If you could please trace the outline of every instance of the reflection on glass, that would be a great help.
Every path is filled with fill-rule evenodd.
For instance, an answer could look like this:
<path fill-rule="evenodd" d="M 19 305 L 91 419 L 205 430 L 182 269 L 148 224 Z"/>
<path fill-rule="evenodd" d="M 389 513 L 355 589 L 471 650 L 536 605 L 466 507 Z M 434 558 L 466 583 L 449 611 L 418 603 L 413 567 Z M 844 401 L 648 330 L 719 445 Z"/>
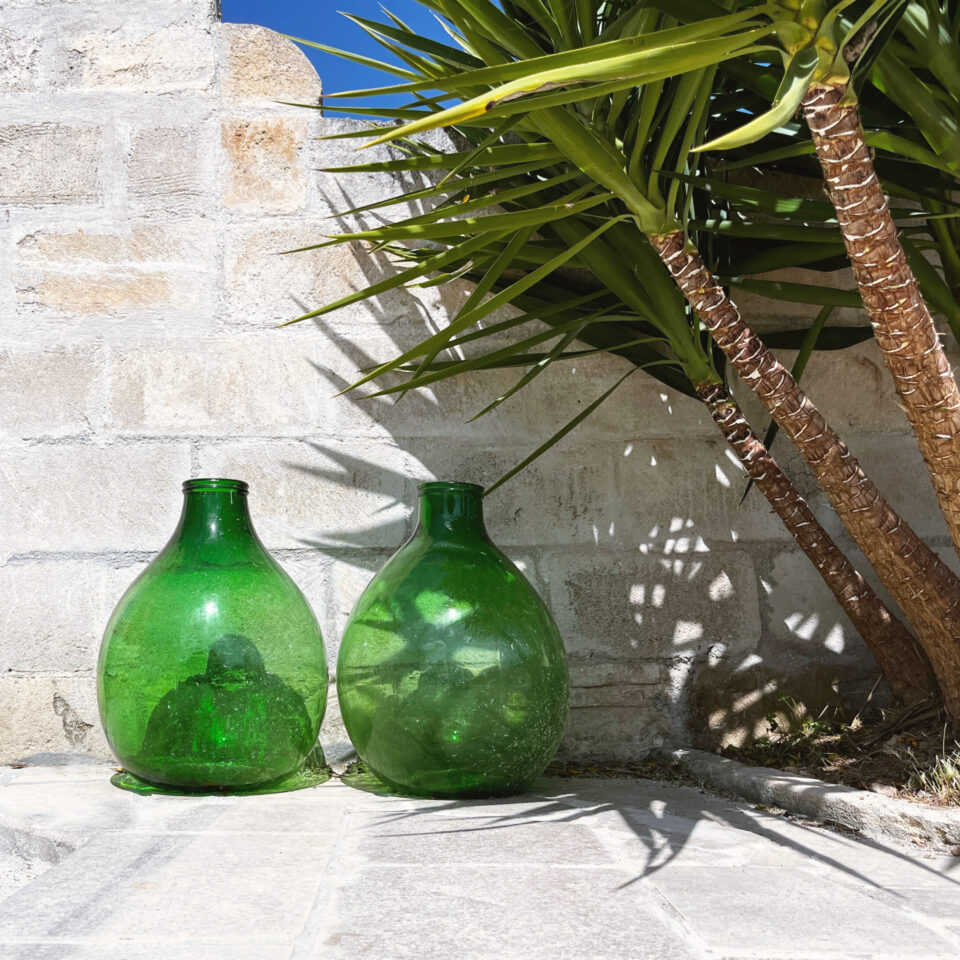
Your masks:
<path fill-rule="evenodd" d="M 101 648 L 98 669 L 98 699 L 107 740 L 127 772 L 151 784 L 190 790 L 249 789 L 280 780 L 299 770 L 315 744 L 326 704 L 327 670 L 322 640 L 314 615 L 297 587 L 266 551 L 253 530 L 247 507 L 246 484 L 230 480 L 195 480 L 184 483 L 184 509 L 173 538 L 124 595 L 109 621 Z"/>
<path fill-rule="evenodd" d="M 379 778 L 403 791 L 448 796 L 507 794 L 521 791 L 540 774 L 557 749 L 566 719 L 569 683 L 563 643 L 546 608 L 519 570 L 487 539 L 482 520 L 482 489 L 474 485 L 437 482 L 421 486 L 420 524 L 411 539 L 395 554 L 362 595 L 348 623 L 338 659 L 338 693 L 345 724 L 357 751 Z"/>

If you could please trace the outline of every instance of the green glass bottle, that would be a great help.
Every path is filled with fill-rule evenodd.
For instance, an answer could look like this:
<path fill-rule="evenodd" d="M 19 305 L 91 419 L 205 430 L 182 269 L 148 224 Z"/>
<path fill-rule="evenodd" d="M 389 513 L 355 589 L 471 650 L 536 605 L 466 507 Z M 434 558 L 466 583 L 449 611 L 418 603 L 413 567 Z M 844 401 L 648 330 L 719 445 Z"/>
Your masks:
<path fill-rule="evenodd" d="M 149 784 L 189 790 L 245 790 L 270 784 L 298 771 L 315 745 L 326 704 L 328 674 L 322 638 L 315 618 L 300 590 L 267 552 L 254 531 L 247 507 L 247 484 L 237 480 L 199 479 L 183 483 L 184 502 L 179 524 L 169 543 L 123 595 L 106 628 L 98 662 L 98 698 L 102 722 L 109 744 L 126 770 Z"/>
<path fill-rule="evenodd" d="M 337 671 L 338 697 L 345 725 L 358 754 L 378 777 L 394 788 L 415 794 L 437 796 L 492 796 L 521 792 L 542 772 L 558 748 L 568 712 L 569 679 L 563 642 L 547 609 L 520 571 L 488 538 L 482 519 L 482 487 L 467 483 L 431 482 L 420 486 L 419 527 L 365 589 L 350 618 L 340 648 Z"/>

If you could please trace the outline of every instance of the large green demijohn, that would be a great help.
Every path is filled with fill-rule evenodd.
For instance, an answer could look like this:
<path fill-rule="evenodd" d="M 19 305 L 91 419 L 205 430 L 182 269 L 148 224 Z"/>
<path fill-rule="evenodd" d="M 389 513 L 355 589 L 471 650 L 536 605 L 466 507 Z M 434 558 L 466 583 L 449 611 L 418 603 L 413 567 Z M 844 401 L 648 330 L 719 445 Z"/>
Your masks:
<path fill-rule="evenodd" d="M 382 781 L 405 792 L 433 796 L 487 796 L 519 793 L 543 772 L 559 745 L 568 710 L 569 678 L 563 642 L 546 607 L 519 570 L 488 538 L 483 523 L 481 487 L 469 483 L 431 482 L 420 486 L 420 517 L 415 532 L 368 585 L 350 617 L 339 652 L 337 672 L 338 697 L 345 725 L 358 754 Z"/>
<path fill-rule="evenodd" d="M 172 539 L 123 595 L 106 628 L 98 663 L 98 695 L 101 717 L 108 742 L 127 772 L 151 785 L 186 790 L 248 790 L 268 785 L 298 771 L 316 742 L 326 703 L 328 675 L 322 638 L 315 618 L 302 593 L 262 545 L 253 528 L 247 505 L 247 484 L 233 479 L 198 479 L 185 482 L 183 511 Z"/>

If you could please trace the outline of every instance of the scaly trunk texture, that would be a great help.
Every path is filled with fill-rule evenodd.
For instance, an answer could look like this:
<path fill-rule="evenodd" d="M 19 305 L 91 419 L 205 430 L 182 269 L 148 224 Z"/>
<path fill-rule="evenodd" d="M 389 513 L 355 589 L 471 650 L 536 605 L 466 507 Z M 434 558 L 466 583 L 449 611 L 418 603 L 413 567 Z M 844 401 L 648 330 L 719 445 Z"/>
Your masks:
<path fill-rule="evenodd" d="M 874 656 L 896 700 L 905 706 L 939 696 L 936 681 L 928 661 L 912 634 L 895 615 L 891 613 L 842 552 L 816 518 L 791 481 L 786 477 L 761 441 L 756 437 L 733 398 L 722 384 L 707 383 L 696 386 L 697 393 L 744 468 L 797 543 L 811 561 Z"/>
<path fill-rule="evenodd" d="M 805 459 L 841 519 L 918 634 L 939 683 L 949 717 L 960 724 L 960 581 L 904 522 L 865 474 L 838 435 L 834 432 L 788 372 L 744 323 L 737 309 L 694 250 L 686 250 L 682 231 L 649 239 L 668 270 L 724 354 Z"/>
<path fill-rule="evenodd" d="M 901 244 L 864 137 L 857 105 L 840 103 L 847 87 L 814 85 L 803 100 L 803 110 L 821 165 L 829 197 L 834 207 L 857 283 L 877 340 L 931 476 L 933 484 L 955 546 L 960 555 L 960 391 Z"/>

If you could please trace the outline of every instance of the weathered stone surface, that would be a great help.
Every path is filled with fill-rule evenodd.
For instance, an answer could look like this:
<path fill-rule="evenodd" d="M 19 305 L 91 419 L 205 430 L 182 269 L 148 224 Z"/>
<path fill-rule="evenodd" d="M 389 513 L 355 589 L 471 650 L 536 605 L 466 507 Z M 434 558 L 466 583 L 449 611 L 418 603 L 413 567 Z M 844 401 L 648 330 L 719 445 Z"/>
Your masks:
<path fill-rule="evenodd" d="M 136 797 L 109 786 L 110 766 L 74 765 L 0 771 L 0 837 L 17 836 L 20 850 L 60 843 L 55 863 L 0 905 L 0 952 L 17 960 L 79 958 L 176 958 L 375 957 L 448 958 L 451 942 L 466 960 L 571 957 L 683 960 L 703 956 L 872 960 L 919 957 L 941 960 L 955 956 L 959 940 L 946 926 L 956 889 L 948 858 L 922 859 L 918 851 L 862 842 L 693 789 L 660 782 L 576 779 L 540 780 L 526 796 L 463 802 L 377 796 L 331 781 L 313 790 L 259 797 Z"/>
<path fill-rule="evenodd" d="M 250 505 L 259 534 L 269 548 L 290 548 L 324 544 L 344 546 L 392 546 L 400 543 L 412 494 L 412 484 L 407 478 L 407 456 L 396 447 L 375 444 L 363 447 L 302 441 L 202 444 L 200 452 L 200 468 L 203 475 L 240 477 L 250 483 Z"/>
<path fill-rule="evenodd" d="M 175 305 L 181 308 L 185 306 L 184 298 L 177 293 L 184 287 L 184 277 L 176 277 L 168 273 L 130 270 L 103 275 L 81 276 L 51 272 L 40 275 L 24 274 L 18 277 L 16 291 L 19 302 L 25 306 L 42 308 L 56 313 L 70 313 L 78 310 L 83 313 L 117 315 L 129 311 L 140 311 Z"/>
<path fill-rule="evenodd" d="M 91 443 L 62 444 L 0 450 L 0 480 L 8 494 L 0 499 L 0 529 L 5 530 L 3 548 L 10 553 L 77 551 L 83 553 L 107 550 L 158 550 L 170 535 L 179 511 L 180 483 L 191 475 L 189 447 L 184 443 L 103 446 Z"/>
<path fill-rule="evenodd" d="M 45 267 L 69 264 L 78 267 L 103 264 L 139 266 L 166 263 L 192 264 L 209 252 L 215 236 L 209 225 L 200 221 L 190 224 L 164 225 L 135 221 L 118 223 L 101 222 L 94 227 L 81 227 L 74 229 L 42 228 L 25 233 L 16 243 L 17 257 L 21 263 Z"/>
<path fill-rule="evenodd" d="M 210 202 L 209 167 L 208 131 L 200 127 L 149 128 L 137 131 L 132 135 L 127 163 L 128 191 L 134 205 L 144 210 L 170 217 L 203 210 Z"/>
<path fill-rule="evenodd" d="M 616 536 L 617 504 L 613 494 L 613 461 L 619 450 L 610 444 L 590 447 L 568 446 L 551 449 L 516 477 L 489 494 L 485 501 L 486 523 L 495 541 L 505 546 L 545 545 L 579 543 L 593 546 L 600 542 L 608 542 Z M 438 479 L 472 482 L 488 487 L 524 460 L 541 441 L 536 435 L 515 434 L 512 445 L 503 444 L 493 447 L 414 440 L 403 443 L 411 455 L 411 474 L 419 481 Z"/>
<path fill-rule="evenodd" d="M 241 120 L 223 120 L 221 131 L 221 142 L 227 167 L 223 196 L 224 206 L 234 211 L 253 214 L 288 214 L 302 211 L 306 198 L 306 178 L 301 155 L 306 141 L 307 125 L 305 120 L 285 119 Z"/>
<path fill-rule="evenodd" d="M 647 755 L 669 743 L 677 742 L 677 735 L 684 729 L 681 712 L 660 693 L 651 688 L 634 687 L 629 703 L 616 705 L 590 703 L 578 692 L 571 694 L 571 711 L 558 756 L 576 761 L 586 757 L 608 760 L 631 760 Z"/>
<path fill-rule="evenodd" d="M 16 710 L 0 709 L 0 763 L 9 763 L 28 755 L 53 752 L 85 752 L 107 757 L 109 753 L 100 725 L 96 701 L 96 683 L 92 674 L 54 677 L 46 676 L 22 676 L 4 671 L 0 676 L 0 703 L 16 704 Z M 23 723 L 23 718 L 30 718 L 28 723 Z"/>
<path fill-rule="evenodd" d="M 351 883 L 342 883 L 335 902 L 336 924 L 317 945 L 314 957 L 350 957 L 356 949 L 355 929 L 364 929 L 364 942 L 372 955 L 388 955 L 398 959 L 424 957 L 424 944 L 456 943 L 458 957 L 480 960 L 501 951 L 505 943 L 513 956 L 541 960 L 559 955 L 614 958 L 641 957 L 685 960 L 694 956 L 684 942 L 670 931 L 665 920 L 645 894 L 626 887 L 622 871 L 594 866 L 589 872 L 590 883 L 584 885 L 581 872 L 540 866 L 520 868 L 445 865 L 426 870 L 420 865 L 388 869 L 373 863 Z M 470 904 L 465 916 L 449 908 L 451 902 Z M 523 920 L 516 915 L 513 904 L 524 903 Z M 365 919 L 377 914 L 382 919 L 378 924 L 365 925 Z M 411 899 L 419 905 L 417 910 L 409 909 Z"/>
<path fill-rule="evenodd" d="M 357 162 L 356 139 L 317 141 L 316 136 L 362 130 L 363 121 L 327 118 L 274 101 L 316 101 L 321 81 L 296 46 L 261 27 L 219 24 L 213 0 L 120 1 L 9 0 L 0 9 L 0 212 L 0 315 L 5 319 L 0 369 L 0 565 L 17 592 L 0 648 L 19 669 L 42 671 L 48 681 L 86 667 L 97 618 L 114 583 L 103 571 L 146 560 L 171 534 L 179 505 L 179 482 L 191 473 L 232 473 L 252 481 L 256 525 L 316 607 L 333 661 L 344 622 L 365 581 L 410 530 L 418 480 L 441 476 L 495 482 L 626 372 L 624 359 L 585 356 L 553 366 L 490 415 L 467 421 L 518 381 L 518 369 L 468 376 L 395 399 L 335 395 L 373 365 L 396 356 L 444 325 L 465 304 L 470 284 L 398 288 L 279 331 L 272 327 L 395 274 L 396 262 L 360 243 L 279 256 L 382 218 L 342 213 L 429 181 L 418 174 L 347 174 L 324 169 Z M 641 374 L 630 378 L 574 433 L 487 499 L 488 529 L 555 609 L 571 649 L 573 711 L 564 749 L 570 755 L 637 756 L 660 743 L 689 743 L 692 736 L 746 737 L 783 696 L 844 695 L 872 676 L 855 639 L 756 491 L 739 505 L 744 483 L 702 405 Z M 916 527 L 942 548 L 948 543 L 921 464 L 871 343 L 812 358 L 804 383 Z M 774 453 L 836 530 L 815 485 L 788 445 L 779 440 Z M 31 741 L 38 701 L 27 698 L 6 721 L 11 747 Z M 748 318 L 765 330 L 783 305 L 755 299 Z M 491 350 L 541 328 L 531 324 L 482 344 Z M 27 592 L 38 598 L 70 594 L 47 619 Z M 397 148 L 378 145 L 362 155 L 372 161 L 396 158 Z M 340 740 L 345 736 L 332 703 L 327 722 Z M 426 135 L 438 150 L 451 147 L 443 131 Z M 760 431 L 767 422 L 748 399 L 745 405 Z M 787 311 L 793 324 L 810 314 L 800 305 Z M 60 563 L 70 569 L 70 590 L 60 585 Z M 412 212 L 396 204 L 387 219 Z"/>
<path fill-rule="evenodd" d="M 29 91 L 35 89 L 39 80 L 39 66 L 42 40 L 32 31 L 23 29 L 25 25 L 18 25 L 12 30 L 0 27 L 0 48 L 3 52 L 0 62 L 0 93 Z"/>
<path fill-rule="evenodd" d="M 589 652 L 619 658 L 651 657 L 694 657 L 708 654 L 725 657 L 747 656 L 754 650 L 761 634 L 755 572 L 748 554 L 739 551 L 695 552 L 679 555 L 624 555 L 620 552 L 592 551 L 580 553 L 554 554 L 549 563 L 552 605 L 569 650 L 577 655 Z"/>
<path fill-rule="evenodd" d="M 780 807 L 818 820 L 839 823 L 868 837 L 891 839 L 906 843 L 918 842 L 940 852 L 946 852 L 960 843 L 960 812 L 888 797 L 769 768 L 754 767 L 698 750 L 680 750 L 675 755 L 686 771 L 707 785 L 753 801 Z"/>
<path fill-rule="evenodd" d="M 318 217 L 292 226 L 268 228 L 236 224 L 227 236 L 225 263 L 228 318 L 233 323 L 265 325 L 283 323 L 312 310 L 334 302 L 388 275 L 390 265 L 385 253 L 370 255 L 358 245 L 346 245 L 294 253 L 285 252 L 324 243 L 327 235 L 336 228 Z M 425 330 L 435 303 L 429 291 L 400 289 L 344 307 L 318 320 L 304 322 L 286 330 L 286 334 L 310 335 L 326 345 L 323 367 L 329 366 L 343 378 L 355 372 L 357 365 L 374 358 L 379 362 L 399 351 L 388 353 L 392 344 L 415 345 L 410 337 Z"/>
<path fill-rule="evenodd" d="M 308 103 L 317 103 L 322 91 L 321 82 L 312 64 L 295 44 L 271 30 L 262 27 L 245 24 L 223 23 L 219 33 L 226 52 L 226 68 L 221 76 L 220 87 L 223 96 L 232 99 L 244 100 L 248 99 Z"/>
<path fill-rule="evenodd" d="M 202 221 L 182 222 L 176 226 L 155 225 L 136 220 L 130 224 L 113 223 L 65 230 L 46 228 L 31 231 L 18 238 L 13 273 L 14 292 L 22 313 L 58 316 L 87 330 L 89 314 L 120 318 L 189 316 L 194 319 L 209 317 L 215 305 L 215 246 L 211 225 Z"/>
<path fill-rule="evenodd" d="M 127 588 L 141 571 L 145 565 L 128 561 L 94 564 L 78 560 L 52 560 L 37 562 L 8 564 L 0 567 L 0 596 L 5 597 L 0 613 L 0 630 L 6 639 L 0 663 L 4 670 L 21 673 L 36 672 L 55 675 L 64 672 L 88 673 L 96 661 L 100 641 L 110 614 Z"/>
<path fill-rule="evenodd" d="M 185 91 L 200 91 L 209 88 L 214 78 L 216 61 L 212 34 L 195 23 L 177 22 L 158 25 L 152 16 L 116 20 L 111 29 L 85 33 L 63 42 L 62 82 L 72 87 L 130 91 L 145 94 L 166 94 Z"/>
<path fill-rule="evenodd" d="M 328 606 L 327 615 L 331 618 L 330 645 L 337 653 L 349 615 L 366 586 L 400 544 L 402 533 L 392 548 L 351 550 L 338 551 L 331 562 L 328 578 Z"/>
<path fill-rule="evenodd" d="M 618 474 L 617 488 L 621 493 L 619 524 L 623 537 L 643 550 L 670 553 L 690 552 L 719 545 L 752 541 L 790 541 L 790 536 L 763 496 L 756 489 L 743 501 L 748 478 L 728 445 L 717 435 L 716 439 L 700 440 L 688 439 L 682 445 L 668 440 L 639 441 L 624 448 L 615 461 Z M 675 483 L 681 471 L 686 479 L 682 485 Z"/>
<path fill-rule="evenodd" d="M 356 818 L 357 844 L 348 856 L 357 863 L 377 861 L 387 864 L 424 865 L 433 868 L 440 864 L 462 864 L 466 866 L 549 865 L 611 865 L 611 857 L 589 827 L 572 824 L 565 829 L 565 845 L 555 845 L 556 825 L 549 822 L 530 822 L 521 830 L 507 831 L 493 848 L 489 831 L 500 829 L 501 818 L 495 815 L 485 816 L 483 808 L 477 808 L 471 831 L 462 830 L 462 821 L 452 818 L 428 817 L 416 832 L 411 832 L 407 823 L 383 823 L 382 817 L 376 813 Z"/>
<path fill-rule="evenodd" d="M 100 195 L 101 128 L 93 124 L 71 125 L 60 123 L 17 124 L 0 127 L 0 203 L 7 205 L 22 205 L 37 206 L 95 201 Z"/>
<path fill-rule="evenodd" d="M 896 926 L 889 925 L 889 906 L 875 902 L 866 891 L 855 891 L 825 879 L 814 887 L 812 877 L 783 874 L 777 867 L 746 867 L 735 872 L 719 867 L 686 868 L 655 876 L 653 883 L 665 898 L 678 906 L 681 922 L 695 932 L 702 944 L 728 956 L 743 940 L 743 929 L 750 928 L 755 942 L 764 944 L 766 957 L 795 957 L 796 944 L 803 943 L 806 956 L 861 956 L 865 943 L 870 943 L 870 957 L 896 959 L 912 957 L 925 958 L 950 956 L 951 944 L 921 924 L 904 918 Z M 777 947 L 788 929 L 790 943 Z M 876 936 L 878 929 L 885 929 L 882 938 Z M 717 889 L 723 889 L 723 898 L 716 896 Z"/>
<path fill-rule="evenodd" d="M 607 390 L 629 367 L 608 357 L 591 357 L 579 362 L 552 365 L 508 400 L 480 418 L 473 419 L 517 383 L 525 371 L 521 369 L 483 371 L 440 382 L 406 394 L 401 404 L 393 396 L 366 398 L 371 388 L 361 389 L 342 398 L 333 396 L 326 404 L 326 419 L 342 435 L 362 437 L 443 437 L 449 434 L 451 421 L 469 425 L 470 437 L 505 443 L 525 435 L 536 442 L 560 430 L 587 405 Z M 595 410 L 574 437 L 617 438 L 624 442 L 618 456 L 638 438 L 719 435 L 701 403 L 670 393 L 648 378 L 637 377 L 627 380 L 616 401 Z M 334 392 L 356 381 L 358 367 L 385 362 L 431 334 L 429 303 L 423 303 L 428 315 L 419 323 L 411 315 L 400 329 L 386 325 L 391 336 L 371 336 L 369 330 L 343 322 L 358 306 L 321 320 L 331 340 L 331 349 L 324 351 L 322 373 Z M 507 345 L 511 338 L 483 346 L 483 354 Z M 346 278 L 344 293 L 352 281 Z"/>
<path fill-rule="evenodd" d="M 663 670 L 660 661 L 630 661 L 583 657 L 570 658 L 571 705 L 573 709 L 615 706 L 635 707 L 659 693 Z"/>
<path fill-rule="evenodd" d="M 196 351 L 194 341 L 167 341 L 160 345 L 121 347 L 110 350 L 111 375 L 109 412 L 111 427 L 125 433 L 160 435 L 256 435 L 305 434 L 317 420 L 318 399 L 311 362 L 313 350 L 305 349 L 302 341 L 271 332 L 262 336 L 233 337 L 207 341 L 202 354 Z"/>
<path fill-rule="evenodd" d="M 814 662 L 840 662 L 852 666 L 858 662 L 876 674 L 877 668 L 862 640 L 821 578 L 809 576 L 810 560 L 800 551 L 787 551 L 776 555 L 770 568 L 763 572 L 761 598 L 766 611 L 766 628 L 764 652 L 783 661 L 790 657 L 804 658 Z"/>
<path fill-rule="evenodd" d="M 100 423 L 100 394 L 102 383 L 99 350 L 61 346 L 48 349 L 0 349 L 0 407 L 4 412 L 0 425 L 0 433 L 14 439 L 59 436 L 89 432 Z"/>

